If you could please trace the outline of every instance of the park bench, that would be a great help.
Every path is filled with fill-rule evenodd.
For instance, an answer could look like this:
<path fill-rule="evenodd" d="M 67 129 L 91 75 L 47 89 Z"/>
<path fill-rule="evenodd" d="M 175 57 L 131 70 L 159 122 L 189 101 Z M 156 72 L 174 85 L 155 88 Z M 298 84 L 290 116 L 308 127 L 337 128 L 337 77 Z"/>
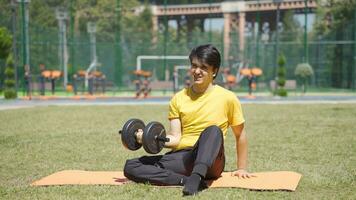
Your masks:
<path fill-rule="evenodd" d="M 152 81 L 150 84 L 151 91 L 152 90 L 172 90 L 173 88 L 173 82 L 171 81 Z"/>
<path fill-rule="evenodd" d="M 32 82 L 31 85 L 31 89 L 34 90 L 39 91 L 41 86 L 41 83 L 39 82 Z M 51 90 L 51 84 L 50 82 L 46 82 L 45 85 L 45 90 L 47 91 Z"/>
<path fill-rule="evenodd" d="M 287 90 L 294 90 L 294 92 L 297 88 L 297 84 L 296 80 L 286 80 L 286 82 L 284 88 Z M 275 80 L 271 80 L 270 82 L 270 86 L 271 90 L 274 90 L 276 82 Z"/>

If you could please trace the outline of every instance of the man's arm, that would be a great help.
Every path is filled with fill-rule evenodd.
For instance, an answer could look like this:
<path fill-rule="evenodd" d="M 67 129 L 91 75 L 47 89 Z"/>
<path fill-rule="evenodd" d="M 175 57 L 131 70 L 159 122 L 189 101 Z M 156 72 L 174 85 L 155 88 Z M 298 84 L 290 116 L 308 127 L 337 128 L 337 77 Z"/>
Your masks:
<path fill-rule="evenodd" d="M 165 143 L 165 147 L 170 148 L 172 148 L 178 145 L 180 141 L 181 135 L 181 124 L 180 119 L 173 119 L 171 120 L 170 121 L 170 130 L 166 137 L 170 139 L 170 141 Z"/>
<path fill-rule="evenodd" d="M 236 176 L 244 178 L 248 178 L 254 176 L 247 172 L 247 165 L 248 149 L 248 145 L 247 140 L 246 133 L 244 130 L 244 125 L 242 122 L 242 124 L 235 126 L 231 127 L 233 131 L 235 138 L 236 142 L 236 146 L 237 166 L 237 170 L 235 170 L 231 175 Z"/>

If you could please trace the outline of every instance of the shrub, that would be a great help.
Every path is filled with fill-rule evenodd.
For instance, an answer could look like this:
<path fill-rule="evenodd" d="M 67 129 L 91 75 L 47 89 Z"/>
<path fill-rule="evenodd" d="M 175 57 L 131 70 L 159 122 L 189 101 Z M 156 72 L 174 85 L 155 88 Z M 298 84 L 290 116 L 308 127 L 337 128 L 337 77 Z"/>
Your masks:
<path fill-rule="evenodd" d="M 311 77 L 314 73 L 312 67 L 307 63 L 300 63 L 302 64 L 298 64 L 295 70 L 295 75 L 300 77 L 305 78 Z"/>
<path fill-rule="evenodd" d="M 4 76 L 11 77 L 11 78 L 14 77 L 15 73 L 14 75 L 14 69 L 7 67 L 5 70 L 4 74 L 6 75 Z"/>
<path fill-rule="evenodd" d="M 17 98 L 17 94 L 15 90 L 13 89 L 5 89 L 4 94 L 5 99 L 13 99 Z"/>
<path fill-rule="evenodd" d="M 276 92 L 274 93 L 277 95 L 282 97 L 286 97 L 287 95 L 287 90 L 283 88 L 278 88 Z"/>
<path fill-rule="evenodd" d="M 313 76 L 314 72 L 313 73 L 313 68 L 307 63 L 300 63 L 302 64 L 298 64 L 295 70 L 294 74 L 301 80 L 302 84 L 302 89 L 304 93 L 306 92 L 306 88 L 307 82 L 308 79 Z"/>
<path fill-rule="evenodd" d="M 15 80 L 11 79 L 6 79 L 5 82 L 5 86 L 8 88 L 13 88 L 15 85 Z"/>
<path fill-rule="evenodd" d="M 274 94 L 278 95 L 279 96 L 283 96 L 283 97 L 287 96 L 287 92 L 284 88 L 286 81 L 286 77 L 285 79 L 286 74 L 286 70 L 285 66 L 286 60 L 283 54 L 281 54 L 278 59 L 277 79 L 276 82 L 278 86 L 278 87 Z"/>
<path fill-rule="evenodd" d="M 5 99 L 12 99 L 17 98 L 17 93 L 14 87 L 16 83 L 14 77 L 15 77 L 14 72 L 14 64 L 13 59 L 11 54 L 9 54 L 6 61 L 5 78 L 5 86 L 4 95 Z"/>
<path fill-rule="evenodd" d="M 286 82 L 285 78 L 280 78 L 277 80 L 277 84 L 280 86 L 284 86 Z"/>

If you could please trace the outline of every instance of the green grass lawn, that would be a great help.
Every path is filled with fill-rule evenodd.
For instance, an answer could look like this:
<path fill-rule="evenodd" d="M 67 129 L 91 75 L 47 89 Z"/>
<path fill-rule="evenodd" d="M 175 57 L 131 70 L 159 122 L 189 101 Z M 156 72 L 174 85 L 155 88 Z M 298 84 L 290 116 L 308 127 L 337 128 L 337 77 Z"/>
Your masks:
<path fill-rule="evenodd" d="M 68 169 L 91 170 L 122 170 L 126 159 L 146 154 L 142 149 L 134 152 L 126 150 L 122 145 L 117 132 L 126 120 L 133 117 L 141 118 L 147 123 L 154 120 L 162 122 L 168 128 L 167 111 L 167 106 L 149 106 L 56 106 L 0 111 L 0 199 L 181 199 L 181 188 L 168 188 L 158 187 L 142 184 L 131 184 L 120 186 L 66 186 L 34 187 L 28 186 L 31 182 L 55 172 Z M 237 188 L 229 189 L 207 189 L 194 198 L 199 199 L 340 199 L 356 199 L 356 108 L 356 104 L 290 105 L 249 105 L 243 105 L 246 121 L 246 128 L 249 140 L 249 170 L 253 172 L 286 170 L 300 172 L 303 176 L 296 192 L 276 191 L 251 191 Z M 235 169 L 235 157 L 234 140 L 230 131 L 225 143 L 227 157 L 226 172 Z"/>

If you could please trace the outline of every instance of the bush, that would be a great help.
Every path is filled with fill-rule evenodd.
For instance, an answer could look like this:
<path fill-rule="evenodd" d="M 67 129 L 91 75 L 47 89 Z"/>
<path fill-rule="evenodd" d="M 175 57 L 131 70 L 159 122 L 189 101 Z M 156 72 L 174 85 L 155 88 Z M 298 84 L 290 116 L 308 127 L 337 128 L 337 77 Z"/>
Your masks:
<path fill-rule="evenodd" d="M 278 66 L 284 66 L 286 63 L 286 59 L 284 55 L 282 54 L 280 54 L 278 60 Z"/>
<path fill-rule="evenodd" d="M 286 69 L 283 67 L 278 67 L 277 73 L 277 77 L 284 77 L 286 73 Z"/>
<path fill-rule="evenodd" d="M 276 90 L 278 91 L 274 92 L 276 93 L 274 94 L 282 97 L 286 97 L 287 95 L 287 90 L 283 88 L 280 88 Z"/>
<path fill-rule="evenodd" d="M 277 80 L 277 84 L 280 86 L 284 86 L 286 82 L 285 78 L 280 78 Z"/>
<path fill-rule="evenodd" d="M 6 87 L 11 88 L 13 88 L 15 85 L 15 80 L 11 79 L 6 79 L 8 80 L 4 80 L 6 81 L 4 82 Z"/>
<path fill-rule="evenodd" d="M 14 65 L 12 55 L 10 54 L 7 58 L 6 62 L 5 77 L 5 82 L 4 80 L 5 86 L 4 95 L 5 99 L 12 99 L 17 98 L 17 93 L 14 87 L 16 83 L 14 77 Z"/>
<path fill-rule="evenodd" d="M 302 82 L 302 89 L 304 93 L 306 92 L 306 88 L 307 80 L 314 74 L 313 69 L 308 63 L 300 63 L 302 64 L 298 64 L 296 68 L 294 73 Z"/>
<path fill-rule="evenodd" d="M 4 94 L 5 99 L 13 99 L 17 98 L 17 94 L 15 90 L 13 89 L 5 89 Z"/>
<path fill-rule="evenodd" d="M 278 59 L 277 79 L 276 82 L 276 83 L 278 86 L 277 90 L 273 93 L 276 95 L 285 97 L 286 95 L 287 97 L 287 92 L 284 88 L 286 81 L 286 77 L 285 79 L 286 74 L 286 70 L 285 66 L 286 60 L 283 54 L 281 54 Z"/>
<path fill-rule="evenodd" d="M 298 64 L 295 70 L 294 74 L 299 77 L 302 78 L 306 78 L 311 77 L 314 73 L 312 67 L 307 63 L 300 63 L 302 64 Z"/>
<path fill-rule="evenodd" d="M 7 67 L 5 70 L 4 75 L 5 73 L 5 76 L 10 78 L 14 78 L 15 73 L 14 75 L 14 69 Z"/>

